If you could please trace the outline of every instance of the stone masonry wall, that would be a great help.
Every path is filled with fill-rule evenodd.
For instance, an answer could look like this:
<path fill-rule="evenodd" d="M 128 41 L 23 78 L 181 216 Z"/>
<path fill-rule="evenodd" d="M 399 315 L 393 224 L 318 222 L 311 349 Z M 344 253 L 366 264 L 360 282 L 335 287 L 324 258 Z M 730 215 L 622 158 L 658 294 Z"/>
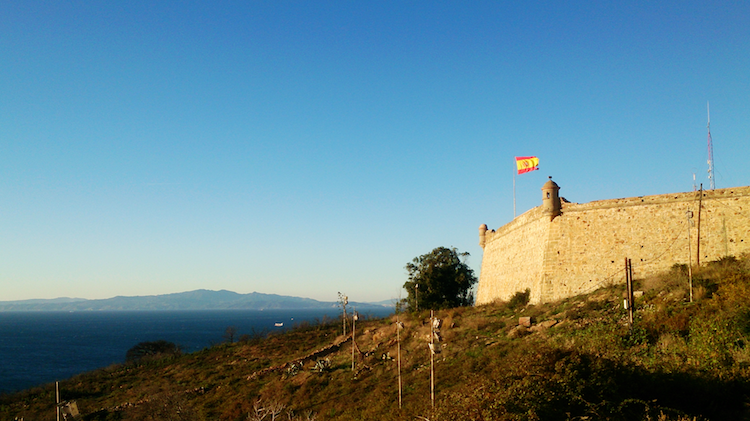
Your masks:
<path fill-rule="evenodd" d="M 553 301 L 590 291 L 613 282 L 624 282 L 624 258 L 629 257 L 633 263 L 634 278 L 642 278 L 668 269 L 675 264 L 696 263 L 699 256 L 701 264 L 725 256 L 750 252 L 750 186 L 708 191 L 704 191 L 700 216 L 700 257 L 698 251 L 699 192 L 682 193 L 597 201 L 584 204 L 562 203 L 562 214 L 552 220 L 538 208 L 532 209 L 496 231 L 487 231 L 484 240 L 484 252 L 477 295 L 477 304 L 487 303 L 497 299 L 507 300 L 516 292 L 531 288 L 531 301 L 535 303 Z M 690 227 L 690 256 L 688 250 L 688 223 Z M 692 218 L 689 223 L 686 213 L 692 210 Z"/>
<path fill-rule="evenodd" d="M 534 295 L 531 300 L 537 301 L 541 298 L 539 285 L 543 266 L 544 253 L 548 236 L 549 217 L 544 215 L 541 208 L 537 207 L 526 212 L 496 231 L 487 231 L 485 235 L 485 244 L 480 273 L 480 278 L 477 294 L 477 304 L 490 302 L 497 298 L 506 300 L 517 291 L 524 291 L 528 286 Z"/>

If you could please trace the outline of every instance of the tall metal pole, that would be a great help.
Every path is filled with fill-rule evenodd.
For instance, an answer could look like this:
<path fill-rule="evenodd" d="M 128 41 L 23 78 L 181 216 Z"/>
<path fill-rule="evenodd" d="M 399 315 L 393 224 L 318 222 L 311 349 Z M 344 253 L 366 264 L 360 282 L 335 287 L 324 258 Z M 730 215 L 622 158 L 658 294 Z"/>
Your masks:
<path fill-rule="evenodd" d="M 701 232 L 701 215 L 702 205 L 703 187 L 701 182 L 700 188 L 699 205 L 698 213 L 697 232 L 697 250 L 696 254 L 697 260 L 696 265 L 700 268 L 700 254 Z"/>
<path fill-rule="evenodd" d="M 519 170 L 517 168 L 513 168 L 513 219 L 516 219 L 516 174 Z"/>
<path fill-rule="evenodd" d="M 708 176 L 710 184 L 710 189 L 713 190 L 715 189 L 714 174 L 714 166 L 713 153 L 712 138 L 710 132 L 710 113 L 709 104 L 707 100 L 707 109 L 708 121 L 707 125 L 708 137 Z"/>

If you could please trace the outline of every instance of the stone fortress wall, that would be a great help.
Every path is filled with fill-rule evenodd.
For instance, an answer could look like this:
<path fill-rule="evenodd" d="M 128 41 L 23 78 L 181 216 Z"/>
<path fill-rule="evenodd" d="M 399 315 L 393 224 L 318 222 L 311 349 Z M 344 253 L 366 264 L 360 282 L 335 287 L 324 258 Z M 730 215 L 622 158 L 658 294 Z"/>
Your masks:
<path fill-rule="evenodd" d="M 727 256 L 750 252 L 750 186 L 711 190 L 696 192 L 669 194 L 597 201 L 581 204 L 566 202 L 558 197 L 559 187 L 550 179 L 543 188 L 542 206 L 531 209 L 497 230 L 488 230 L 485 224 L 480 227 L 480 244 L 484 249 L 477 295 L 477 305 L 497 300 L 507 300 L 517 292 L 530 288 L 532 303 L 549 302 L 588 292 L 615 282 L 624 282 L 624 258 L 631 258 L 634 278 L 642 278 L 668 269 L 675 264 L 703 263 Z M 690 240 L 690 253 L 688 245 L 688 224 Z M 688 221 L 688 211 L 693 213 Z"/>

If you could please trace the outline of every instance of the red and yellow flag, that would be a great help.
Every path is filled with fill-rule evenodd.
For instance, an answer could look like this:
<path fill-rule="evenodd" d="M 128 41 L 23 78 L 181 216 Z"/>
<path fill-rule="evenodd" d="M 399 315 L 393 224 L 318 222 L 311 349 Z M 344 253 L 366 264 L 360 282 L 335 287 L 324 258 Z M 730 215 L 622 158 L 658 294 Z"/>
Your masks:
<path fill-rule="evenodd" d="M 539 159 L 534 156 L 529 157 L 516 157 L 517 174 L 520 174 L 533 171 L 538 169 Z"/>

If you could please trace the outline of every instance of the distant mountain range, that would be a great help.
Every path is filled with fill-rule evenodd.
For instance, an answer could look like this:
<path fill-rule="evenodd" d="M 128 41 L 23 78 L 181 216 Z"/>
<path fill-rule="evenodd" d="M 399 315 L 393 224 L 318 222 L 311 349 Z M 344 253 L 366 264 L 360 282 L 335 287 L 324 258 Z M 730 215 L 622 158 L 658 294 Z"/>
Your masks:
<path fill-rule="evenodd" d="M 252 310 L 275 309 L 300 309 L 331 308 L 336 306 L 337 302 L 323 302 L 307 298 L 258 293 L 241 294 L 226 290 L 214 291 L 201 289 L 193 291 L 161 295 L 147 296 L 120 296 L 112 298 L 91 300 L 76 298 L 39 299 L 15 301 L 0 301 L 0 311 L 127 311 L 168 310 L 218 310 L 245 309 Z M 365 310 L 369 308 L 380 308 L 393 306 L 391 302 L 369 303 L 358 303 L 352 302 L 348 305 L 355 307 L 359 310 Z"/>

